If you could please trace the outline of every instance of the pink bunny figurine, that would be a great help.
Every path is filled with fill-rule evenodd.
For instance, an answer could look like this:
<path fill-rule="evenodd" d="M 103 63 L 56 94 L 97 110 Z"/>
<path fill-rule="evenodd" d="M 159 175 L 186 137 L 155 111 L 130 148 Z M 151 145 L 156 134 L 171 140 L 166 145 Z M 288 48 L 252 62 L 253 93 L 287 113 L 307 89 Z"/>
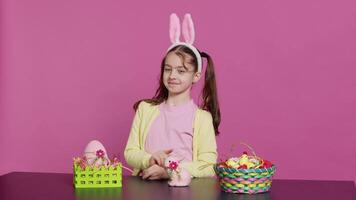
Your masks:
<path fill-rule="evenodd" d="M 168 185 L 171 186 L 176 186 L 180 187 L 187 186 L 190 184 L 191 180 L 191 176 L 189 172 L 185 169 L 180 167 L 179 165 L 180 161 L 177 157 L 171 156 L 170 156 L 166 158 L 165 162 L 165 166 L 167 171 L 170 176 L 170 180 L 168 181 Z"/>

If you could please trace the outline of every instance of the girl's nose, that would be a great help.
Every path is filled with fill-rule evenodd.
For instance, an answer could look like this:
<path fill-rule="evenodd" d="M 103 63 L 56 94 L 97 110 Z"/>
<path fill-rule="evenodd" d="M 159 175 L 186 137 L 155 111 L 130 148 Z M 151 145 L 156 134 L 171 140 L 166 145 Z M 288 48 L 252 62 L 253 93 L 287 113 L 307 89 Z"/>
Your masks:
<path fill-rule="evenodd" d="M 176 77 L 176 70 L 172 70 L 169 75 L 170 80 L 171 79 L 175 79 Z"/>

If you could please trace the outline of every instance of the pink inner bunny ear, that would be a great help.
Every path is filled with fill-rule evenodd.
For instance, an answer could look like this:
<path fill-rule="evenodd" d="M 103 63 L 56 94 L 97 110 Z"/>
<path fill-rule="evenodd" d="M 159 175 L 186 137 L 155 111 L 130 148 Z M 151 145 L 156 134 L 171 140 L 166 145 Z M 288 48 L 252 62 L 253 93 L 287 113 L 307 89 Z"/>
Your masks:
<path fill-rule="evenodd" d="M 193 44 L 195 39 L 195 34 L 194 25 L 190 14 L 185 14 L 184 19 L 182 25 L 182 33 L 184 37 L 186 43 Z"/>
<path fill-rule="evenodd" d="M 173 12 L 170 16 L 170 39 L 173 44 L 179 42 L 180 32 L 181 31 L 180 28 L 180 22 L 178 16 L 174 13 Z"/>

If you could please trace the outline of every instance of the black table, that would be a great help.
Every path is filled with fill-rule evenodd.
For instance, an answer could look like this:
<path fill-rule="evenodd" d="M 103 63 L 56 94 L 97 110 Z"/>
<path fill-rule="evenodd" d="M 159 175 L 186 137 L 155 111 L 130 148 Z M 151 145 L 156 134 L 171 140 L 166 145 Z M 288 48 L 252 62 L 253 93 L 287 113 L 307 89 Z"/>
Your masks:
<path fill-rule="evenodd" d="M 75 189 L 72 184 L 72 174 L 48 173 L 37 173 L 13 172 L 0 177 L 0 200 L 11 200 L 34 199 L 39 200 L 44 199 L 48 200 L 55 199 L 66 200 L 77 199 L 81 200 L 88 199 L 97 199 L 101 200 L 122 199 L 138 200 L 153 199 L 182 199 L 186 200 L 191 199 L 199 199 L 203 200 L 220 199 L 255 200 L 293 200 L 298 199 L 331 200 L 356 200 L 356 191 L 354 182 L 350 181 L 318 181 L 296 180 L 273 180 L 271 191 L 267 193 L 251 195 L 245 194 L 231 194 L 220 191 L 217 180 L 213 178 L 207 178 L 193 179 L 190 186 L 181 188 L 172 187 L 168 187 L 166 181 L 143 181 L 139 177 L 123 176 L 123 188 L 82 189 Z"/>

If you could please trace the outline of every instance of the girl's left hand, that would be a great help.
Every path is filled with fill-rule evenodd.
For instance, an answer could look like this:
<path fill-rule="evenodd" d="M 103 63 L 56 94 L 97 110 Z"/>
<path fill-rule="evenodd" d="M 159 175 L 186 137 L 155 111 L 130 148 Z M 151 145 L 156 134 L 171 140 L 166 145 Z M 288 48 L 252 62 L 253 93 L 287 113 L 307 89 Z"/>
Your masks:
<path fill-rule="evenodd" d="M 161 167 L 156 164 L 148 168 L 144 170 L 143 169 L 142 175 L 142 179 L 153 180 L 164 179 L 168 179 L 169 177 L 168 173 L 166 172 L 165 168 Z"/>

